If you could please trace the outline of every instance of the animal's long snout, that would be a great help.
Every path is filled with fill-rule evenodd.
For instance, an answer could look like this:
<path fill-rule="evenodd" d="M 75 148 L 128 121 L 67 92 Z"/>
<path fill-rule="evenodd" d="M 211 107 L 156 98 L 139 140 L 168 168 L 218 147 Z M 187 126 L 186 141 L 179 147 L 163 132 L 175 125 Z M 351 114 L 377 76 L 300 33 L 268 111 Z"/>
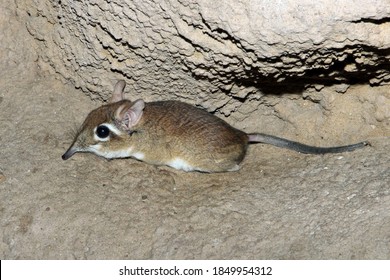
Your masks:
<path fill-rule="evenodd" d="M 76 150 L 72 145 L 62 156 L 62 159 L 65 160 L 69 159 L 72 156 L 77 152 L 77 148 Z"/>

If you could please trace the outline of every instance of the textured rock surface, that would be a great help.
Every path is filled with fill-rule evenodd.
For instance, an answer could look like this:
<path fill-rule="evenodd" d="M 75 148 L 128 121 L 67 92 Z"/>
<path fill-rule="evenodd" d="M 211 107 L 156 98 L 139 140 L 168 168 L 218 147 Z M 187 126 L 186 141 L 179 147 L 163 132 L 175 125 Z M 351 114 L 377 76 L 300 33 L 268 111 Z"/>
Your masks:
<path fill-rule="evenodd" d="M 390 81 L 389 65 L 390 53 L 390 6 L 388 0 L 334 1 L 323 0 L 317 1 L 241 1 L 177 1 L 109 0 L 78 1 L 63 0 L 59 1 L 26 1 L 20 6 L 31 15 L 28 21 L 28 30 L 40 43 L 40 65 L 45 68 L 49 65 L 64 78 L 94 97 L 106 99 L 116 79 L 126 77 L 132 97 L 171 98 L 182 98 L 189 102 L 201 105 L 211 111 L 217 110 L 228 116 L 233 111 L 255 109 L 264 93 L 275 93 L 286 92 L 286 86 L 291 87 L 290 91 L 301 92 L 305 86 L 316 84 L 357 83 L 385 84 Z"/>
<path fill-rule="evenodd" d="M 0 66 L 0 70 L 1 76 L 13 77 L 22 76 L 26 79 L 30 79 L 37 75 L 37 63 L 38 57 L 36 41 L 29 34 L 26 28 L 27 15 L 25 11 L 17 9 L 16 3 L 12 0 L 2 0 L 0 4 L 0 57 L 1 61 Z"/>
<path fill-rule="evenodd" d="M 347 82 L 326 87 L 316 80 L 315 85 L 300 93 L 261 97 L 265 87 L 260 78 L 255 85 L 243 83 L 221 90 L 221 83 L 233 77 L 221 75 L 231 67 L 237 56 L 227 56 L 228 47 L 219 52 L 209 51 L 202 46 L 196 46 L 196 56 L 213 79 L 200 78 L 193 55 L 179 53 L 192 44 L 182 33 L 172 44 L 143 45 L 158 33 L 150 15 L 160 18 L 178 15 L 187 23 L 197 23 L 195 30 L 206 24 L 210 26 L 192 39 L 202 43 L 206 35 L 211 38 L 209 44 L 226 41 L 223 29 L 212 29 L 224 22 L 203 10 L 197 17 L 196 12 L 209 3 L 194 4 L 190 7 L 177 3 L 175 13 L 149 12 L 152 6 L 158 11 L 168 11 L 177 2 L 170 2 L 161 8 L 154 4 L 131 2 L 135 7 L 133 21 L 140 24 L 131 31 L 138 35 L 125 40 L 109 40 L 108 29 L 119 19 L 115 15 L 106 27 L 89 28 L 95 33 L 83 31 L 86 22 L 74 25 L 83 15 L 98 13 L 81 9 L 79 1 L 61 1 L 61 7 L 53 1 L 26 1 L 2 0 L 0 4 L 0 128 L 0 259 L 129 259 L 150 258 L 159 259 L 228 258 L 313 259 L 390 259 L 390 165 L 390 86 L 373 87 L 367 84 L 350 86 Z M 264 145 L 252 146 L 239 172 L 223 174 L 184 173 L 165 168 L 157 168 L 131 159 L 110 161 L 81 154 L 64 163 L 60 157 L 72 140 L 71 129 L 79 125 L 89 111 L 102 103 L 92 101 L 70 83 L 62 83 L 71 80 L 92 96 L 106 96 L 111 90 L 116 78 L 129 74 L 129 93 L 139 92 L 151 99 L 168 97 L 187 98 L 212 110 L 220 100 L 220 108 L 229 114 L 233 105 L 239 106 L 227 121 L 245 130 L 270 132 L 308 143 L 327 145 L 340 144 L 368 139 L 372 142 L 372 147 L 346 154 L 319 156 L 303 155 Z M 363 82 L 376 76 L 378 83 L 386 84 L 385 58 L 388 44 L 385 1 L 337 1 L 339 9 L 327 8 L 318 17 L 330 10 L 341 19 L 338 28 L 328 29 L 328 35 L 339 34 L 339 39 L 319 42 L 318 52 L 310 52 L 300 67 L 319 67 L 325 63 L 315 59 L 311 65 L 307 59 L 314 54 L 325 53 L 326 48 L 348 40 L 352 57 L 365 57 L 378 52 L 378 58 L 371 68 L 356 60 L 360 66 L 348 75 L 337 70 L 335 77 L 348 78 L 367 75 Z M 285 77 L 290 83 L 298 62 L 280 62 L 280 76 L 274 78 L 275 61 L 266 58 L 292 47 L 306 49 L 305 36 L 316 38 L 320 35 L 309 28 L 284 46 L 280 41 L 296 32 L 291 26 L 271 48 L 265 42 L 257 63 L 268 64 L 270 80 Z M 300 8 L 270 14 L 269 19 L 299 23 L 298 15 L 316 14 L 301 2 Z M 244 49 L 255 42 L 231 23 L 241 21 L 226 12 L 226 33 L 249 41 Z M 277 27 L 266 20 L 260 30 L 265 38 L 275 38 Z M 96 38 L 107 40 L 98 57 L 92 44 Z M 107 10 L 118 6 L 114 0 L 107 6 L 85 3 L 85 7 Z M 119 67 L 131 62 L 138 66 L 110 72 L 111 65 Z M 365 3 L 371 4 L 358 13 L 347 13 L 352 5 L 358 9 Z M 304 88 L 308 80 L 294 80 L 298 88 Z M 165 41 L 176 36 L 161 31 Z M 115 56 L 115 52 L 125 48 L 131 51 Z M 355 49 L 358 38 L 366 47 Z M 353 26 L 364 26 L 360 31 L 352 32 Z M 311 27 L 324 25 L 318 19 Z M 176 24 L 170 19 L 172 30 L 177 30 Z M 265 10 L 275 7 L 270 0 Z M 312 73 L 307 69 L 300 73 L 304 75 Z M 159 56 L 166 59 L 159 66 Z M 49 70 L 58 74 L 46 76 Z M 240 99 L 230 97 L 243 93 Z M 223 12 L 230 7 L 217 7 Z M 141 7 L 150 13 L 140 13 Z M 111 12 L 101 12 L 106 18 Z M 60 17 L 54 12 L 63 10 Z M 88 37 L 91 45 L 84 45 Z M 219 63 L 226 59 L 226 67 Z M 278 18 L 279 13 L 289 17 Z M 372 29 L 364 33 L 366 26 Z M 328 73 L 325 67 L 320 73 Z M 69 34 L 66 27 L 73 28 Z"/>

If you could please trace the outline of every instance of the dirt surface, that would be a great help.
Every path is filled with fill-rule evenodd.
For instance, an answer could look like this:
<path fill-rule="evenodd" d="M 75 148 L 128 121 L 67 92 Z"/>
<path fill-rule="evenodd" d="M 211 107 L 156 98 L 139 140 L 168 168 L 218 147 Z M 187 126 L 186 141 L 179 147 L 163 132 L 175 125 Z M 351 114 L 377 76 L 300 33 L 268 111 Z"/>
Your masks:
<path fill-rule="evenodd" d="M 71 86 L 50 78 L 22 79 L 11 74 L 0 77 L 0 124 L 2 131 L 0 138 L 1 147 L 0 164 L 0 259 L 7 259 L 269 259 L 390 259 L 390 146 L 388 122 L 377 135 L 367 135 L 373 146 L 350 153 L 320 156 L 304 155 L 264 145 L 252 145 L 239 172 L 218 174 L 185 173 L 165 167 L 156 167 L 130 159 L 108 161 L 89 154 L 78 154 L 68 161 L 62 161 L 61 156 L 73 139 L 71 132 L 81 123 L 88 112 L 100 104 L 90 100 Z M 383 87 L 375 89 L 389 96 L 389 88 Z M 345 93 L 354 95 L 367 88 L 359 88 Z"/>

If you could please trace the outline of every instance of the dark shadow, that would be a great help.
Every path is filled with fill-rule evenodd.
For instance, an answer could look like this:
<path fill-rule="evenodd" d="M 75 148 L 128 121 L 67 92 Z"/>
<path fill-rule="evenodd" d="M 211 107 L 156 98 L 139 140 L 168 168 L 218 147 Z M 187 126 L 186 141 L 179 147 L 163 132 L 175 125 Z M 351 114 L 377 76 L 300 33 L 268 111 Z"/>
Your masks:
<path fill-rule="evenodd" d="M 350 53 L 341 61 L 335 59 L 331 65 L 325 65 L 318 61 L 307 63 L 308 59 L 313 57 L 332 57 L 332 53 L 337 54 L 345 53 L 346 48 L 341 49 L 333 49 L 319 50 L 308 55 L 306 60 L 299 60 L 303 65 L 307 65 L 309 69 L 303 75 L 298 76 L 294 73 L 289 73 L 288 70 L 280 69 L 280 76 L 281 77 L 263 76 L 261 69 L 255 68 L 246 71 L 239 77 L 234 76 L 234 74 L 227 75 L 224 79 L 228 79 L 229 83 L 245 87 L 253 87 L 257 88 L 264 94 L 276 95 L 292 93 L 299 94 L 303 92 L 307 86 L 312 84 L 330 86 L 340 84 L 367 84 L 376 85 L 370 81 L 378 76 L 378 72 L 382 70 L 385 73 L 390 74 L 390 49 L 379 49 L 364 45 L 347 47 Z M 282 59 L 287 57 L 296 59 L 300 56 L 297 54 L 285 54 L 281 57 L 266 61 L 269 64 L 282 63 Z M 354 71 L 346 71 L 345 68 L 349 65 L 354 65 Z M 365 59 L 368 63 L 356 63 L 356 59 Z M 227 94 L 232 94 L 225 89 L 220 88 Z M 204 77 L 193 76 L 197 79 L 204 79 Z M 370 60 L 375 60 L 375 63 L 369 63 Z M 216 83 L 221 82 L 217 79 L 214 79 Z M 245 98 L 240 101 L 244 102 Z M 283 77 L 282 82 L 280 78 Z"/>

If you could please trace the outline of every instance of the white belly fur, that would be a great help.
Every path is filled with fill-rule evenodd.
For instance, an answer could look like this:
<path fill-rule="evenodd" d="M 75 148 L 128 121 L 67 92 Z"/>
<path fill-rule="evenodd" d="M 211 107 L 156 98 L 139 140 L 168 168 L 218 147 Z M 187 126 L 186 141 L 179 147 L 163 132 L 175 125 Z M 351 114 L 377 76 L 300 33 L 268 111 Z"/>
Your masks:
<path fill-rule="evenodd" d="M 176 169 L 181 170 L 188 171 L 192 171 L 196 169 L 188 163 L 184 160 L 180 158 L 174 158 L 174 159 L 167 163 L 167 165 Z"/>

